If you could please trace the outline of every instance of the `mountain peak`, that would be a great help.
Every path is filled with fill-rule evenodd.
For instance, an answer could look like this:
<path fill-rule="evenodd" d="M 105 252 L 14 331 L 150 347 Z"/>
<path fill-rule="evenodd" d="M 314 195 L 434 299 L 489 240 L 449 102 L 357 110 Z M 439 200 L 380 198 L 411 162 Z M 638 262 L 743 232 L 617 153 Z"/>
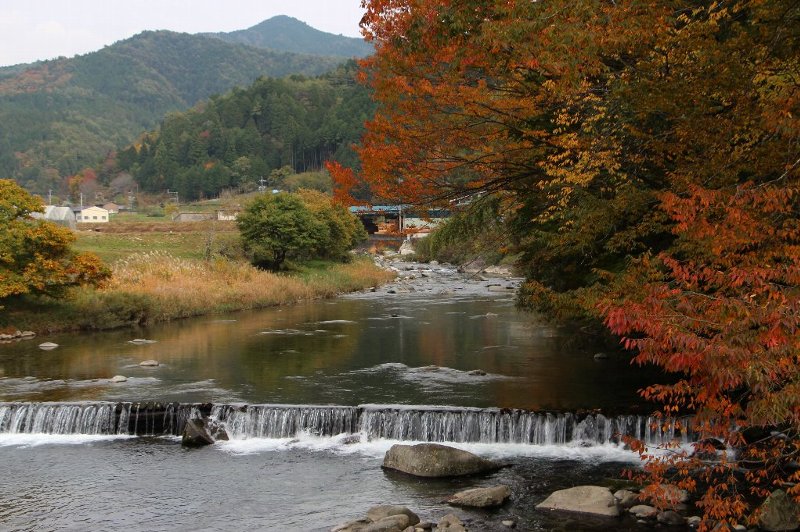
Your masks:
<path fill-rule="evenodd" d="M 285 15 L 277 15 L 246 29 L 225 33 L 209 33 L 204 35 L 212 36 L 231 43 L 244 44 L 256 47 L 306 54 L 345 57 L 364 57 L 374 52 L 371 45 L 361 39 L 336 35 L 318 30 L 295 18 Z"/>

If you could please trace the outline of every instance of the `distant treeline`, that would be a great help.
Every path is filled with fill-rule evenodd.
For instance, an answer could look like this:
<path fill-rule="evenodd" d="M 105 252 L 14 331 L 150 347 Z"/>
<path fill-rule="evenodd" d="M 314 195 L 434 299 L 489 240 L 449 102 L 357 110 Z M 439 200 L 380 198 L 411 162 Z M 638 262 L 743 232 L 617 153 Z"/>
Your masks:
<path fill-rule="evenodd" d="M 143 33 L 86 55 L 9 68 L 0 68 L 0 177 L 12 177 L 32 191 L 45 194 L 49 189 L 62 190 L 66 178 L 95 165 L 109 153 L 132 142 L 143 132 L 155 127 L 168 112 L 186 109 L 209 97 L 252 82 L 260 75 L 279 77 L 295 74 L 314 76 L 330 71 L 342 62 L 342 58 L 288 53 L 228 43 L 214 37 L 160 31 Z"/>
<path fill-rule="evenodd" d="M 367 90 L 355 82 L 356 65 L 352 61 L 333 72 L 314 78 L 295 75 L 281 79 L 261 78 L 246 88 L 237 88 L 223 96 L 215 96 L 190 111 L 168 115 L 157 130 L 145 135 L 140 142 L 117 153 L 116 167 L 118 171 L 131 173 L 143 191 L 161 192 L 167 189 L 178 191 L 182 199 L 189 200 L 215 196 L 223 189 L 257 187 L 261 178 L 269 178 L 273 171 L 289 166 L 295 172 L 319 171 L 326 160 L 332 159 L 349 166 L 357 165 L 357 158 L 350 147 L 361 138 L 364 121 L 372 116 L 374 107 Z"/>

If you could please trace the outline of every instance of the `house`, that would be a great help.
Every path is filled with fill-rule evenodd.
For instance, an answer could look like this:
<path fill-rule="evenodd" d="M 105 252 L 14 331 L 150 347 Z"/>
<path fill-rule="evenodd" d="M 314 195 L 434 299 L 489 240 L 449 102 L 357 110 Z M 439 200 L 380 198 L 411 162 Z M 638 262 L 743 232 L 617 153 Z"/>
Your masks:
<path fill-rule="evenodd" d="M 72 210 L 68 207 L 61 207 L 50 205 L 46 205 L 44 213 L 32 213 L 31 216 L 37 219 L 43 219 L 74 230 L 76 227 L 76 217 Z"/>
<path fill-rule="evenodd" d="M 378 205 L 374 206 L 351 206 L 349 209 L 351 213 L 359 217 L 370 235 L 395 235 L 406 234 L 420 236 L 426 235 L 450 215 L 448 210 L 438 209 L 420 210 L 419 208 L 408 205 Z"/>
<path fill-rule="evenodd" d="M 109 223 L 109 211 L 101 207 L 91 206 L 85 208 L 79 209 L 76 219 L 78 223 Z"/>
<path fill-rule="evenodd" d="M 120 210 L 121 206 L 113 202 L 109 202 L 101 206 L 103 208 L 109 211 L 109 214 L 118 214 Z"/>

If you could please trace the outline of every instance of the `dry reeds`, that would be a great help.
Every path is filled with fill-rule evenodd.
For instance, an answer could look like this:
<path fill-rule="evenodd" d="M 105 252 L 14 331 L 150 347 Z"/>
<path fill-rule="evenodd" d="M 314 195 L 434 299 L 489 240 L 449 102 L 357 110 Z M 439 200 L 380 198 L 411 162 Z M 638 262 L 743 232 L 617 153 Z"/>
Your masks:
<path fill-rule="evenodd" d="M 0 314 L 0 324 L 42 333 L 72 330 L 101 330 L 133 325 L 141 325 L 187 317 L 289 304 L 311 299 L 331 297 L 341 293 L 365 288 L 387 282 L 394 275 L 375 266 L 370 259 L 360 258 L 346 264 L 327 264 L 322 267 L 304 269 L 291 275 L 271 273 L 259 270 L 247 263 L 220 258 L 210 261 L 176 258 L 164 252 L 155 251 L 133 255 L 114 263 L 112 281 L 102 289 L 76 288 L 68 299 L 31 298 L 22 308 Z"/>
<path fill-rule="evenodd" d="M 152 300 L 154 315 L 150 316 L 150 321 L 160 321 L 196 315 L 293 303 L 319 296 L 314 287 L 300 279 L 261 271 L 246 263 L 222 259 L 203 261 L 176 258 L 162 252 L 151 252 L 134 255 L 115 264 L 113 270 L 113 279 L 104 291 L 143 295 Z"/>

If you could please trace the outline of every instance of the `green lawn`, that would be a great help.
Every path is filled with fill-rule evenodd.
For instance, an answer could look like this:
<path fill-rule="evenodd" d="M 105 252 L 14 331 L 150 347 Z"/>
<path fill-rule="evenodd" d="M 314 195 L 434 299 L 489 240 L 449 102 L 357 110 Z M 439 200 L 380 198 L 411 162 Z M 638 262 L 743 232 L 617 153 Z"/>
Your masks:
<path fill-rule="evenodd" d="M 207 249 L 210 245 L 212 251 L 218 252 L 221 247 L 233 245 L 238 238 L 238 232 L 227 231 L 223 232 L 200 231 L 196 232 L 171 232 L 167 230 L 161 231 L 126 233 L 105 233 L 86 231 L 79 232 L 74 248 L 78 251 L 95 253 L 103 260 L 108 263 L 112 263 L 136 253 L 159 251 L 178 258 L 201 259 L 206 256 Z"/>

